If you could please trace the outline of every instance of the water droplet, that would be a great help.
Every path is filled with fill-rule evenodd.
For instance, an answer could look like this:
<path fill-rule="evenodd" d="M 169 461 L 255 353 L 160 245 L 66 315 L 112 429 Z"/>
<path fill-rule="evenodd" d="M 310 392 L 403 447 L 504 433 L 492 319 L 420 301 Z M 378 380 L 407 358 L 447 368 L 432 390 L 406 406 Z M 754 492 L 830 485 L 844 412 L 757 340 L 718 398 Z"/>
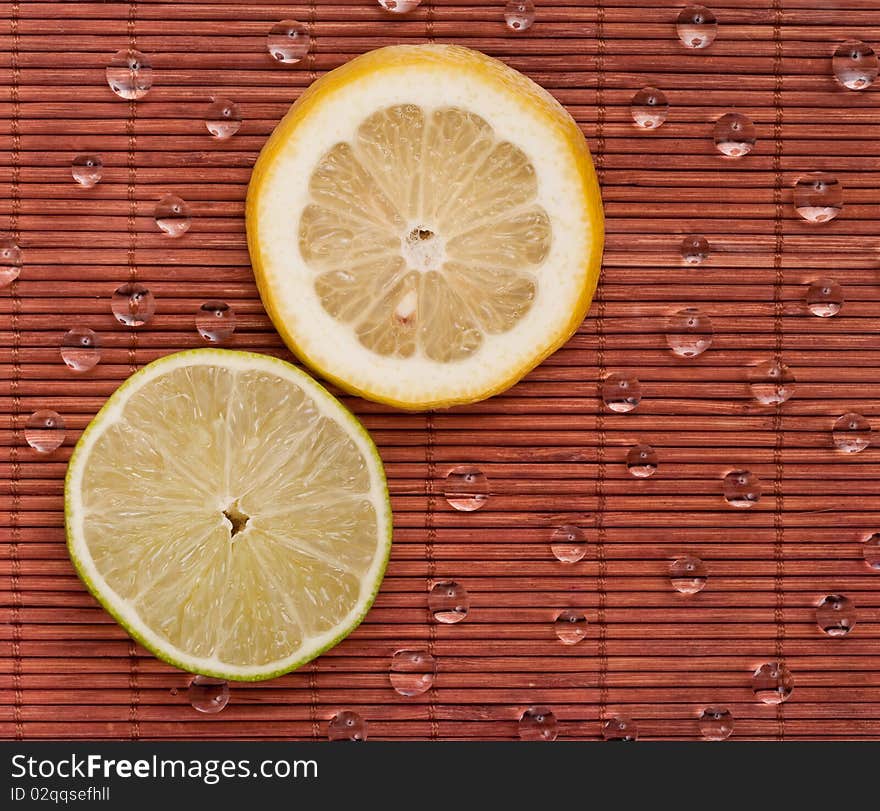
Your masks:
<path fill-rule="evenodd" d="M 676 28 L 679 38 L 685 47 L 693 49 L 701 49 L 710 46 L 717 36 L 717 21 L 715 15 L 709 9 L 698 5 L 685 7 L 680 13 L 677 19 Z"/>
<path fill-rule="evenodd" d="M 181 236 L 189 230 L 191 223 L 188 205 L 179 197 L 175 195 L 166 195 L 157 202 L 154 212 L 155 222 L 159 229 L 169 236 L 175 238 Z"/>
<path fill-rule="evenodd" d="M 585 556 L 587 549 L 585 534 L 581 528 L 573 525 L 563 525 L 554 530 L 551 537 L 551 551 L 558 560 L 565 563 L 574 563 L 581 560 Z"/>
<path fill-rule="evenodd" d="M 402 14 L 410 12 L 420 5 L 421 0 L 378 0 L 379 5 L 385 10 L 397 14 Z"/>
<path fill-rule="evenodd" d="M 310 38 L 308 27 L 304 24 L 294 20 L 283 20 L 272 27 L 267 37 L 267 49 L 272 58 L 280 64 L 291 65 L 299 63 L 307 54 L 310 48 Z"/>
<path fill-rule="evenodd" d="M 720 741 L 729 738 L 733 732 L 734 724 L 732 713 L 725 707 L 718 707 L 714 706 L 705 708 L 699 718 L 699 729 L 703 738 L 712 741 Z"/>
<path fill-rule="evenodd" d="M 818 605 L 816 611 L 816 619 L 819 629 L 830 636 L 839 637 L 847 635 L 856 624 L 856 613 L 855 606 L 849 598 L 836 594 L 831 594 L 824 597 Z"/>
<path fill-rule="evenodd" d="M 394 689 L 401 695 L 410 697 L 419 695 L 426 692 L 433 686 L 436 669 L 436 662 L 434 656 L 427 650 L 405 650 L 397 650 L 392 657 L 390 669 L 390 681 Z"/>
<path fill-rule="evenodd" d="M 466 618 L 469 608 L 469 596 L 465 587 L 453 580 L 436 582 L 429 592 L 428 599 L 429 610 L 436 621 L 447 624 L 457 623 Z"/>
<path fill-rule="evenodd" d="M 34 450 L 40 453 L 51 453 L 63 444 L 65 437 L 65 423 L 63 419 L 57 412 L 50 410 L 38 410 L 31 415 L 25 424 L 24 435 L 27 442 Z"/>
<path fill-rule="evenodd" d="M 832 66 L 835 77 L 846 88 L 852 90 L 865 90 L 875 81 L 880 71 L 880 63 L 877 55 L 870 45 L 858 41 L 849 41 L 840 45 L 835 51 L 832 58 Z"/>
<path fill-rule="evenodd" d="M 227 706 L 230 695 L 230 690 L 228 681 L 197 675 L 190 682 L 187 693 L 191 706 L 200 713 L 211 714 L 219 713 Z"/>
<path fill-rule="evenodd" d="M 787 401 L 794 394 L 796 379 L 794 374 L 786 364 L 773 360 L 768 360 L 751 367 L 748 372 L 749 384 L 753 396 L 758 403 L 765 405 L 778 405 Z"/>
<path fill-rule="evenodd" d="M 0 288 L 3 288 L 18 278 L 20 274 L 22 258 L 21 250 L 15 241 L 10 237 L 4 237 L 0 239 Z"/>
<path fill-rule="evenodd" d="M 705 588 L 708 578 L 708 571 L 704 562 L 697 557 L 687 556 L 674 560 L 670 566 L 670 580 L 674 589 L 683 594 L 696 594 Z"/>
<path fill-rule="evenodd" d="M 716 147 L 723 155 L 734 158 L 742 157 L 751 152 L 756 142 L 756 128 L 752 121 L 740 113 L 726 113 L 716 123 L 714 129 L 714 139 Z"/>
<path fill-rule="evenodd" d="M 873 533 L 864 539 L 862 543 L 862 551 L 865 562 L 868 567 L 874 570 L 880 571 L 880 533 Z"/>
<path fill-rule="evenodd" d="M 611 373 L 602 381 L 601 390 L 602 399 L 609 410 L 620 413 L 632 411 L 639 405 L 642 396 L 641 383 L 634 377 L 618 373 Z"/>
<path fill-rule="evenodd" d="M 141 284 L 130 282 L 122 285 L 115 290 L 111 302 L 111 308 L 114 315 L 119 322 L 126 326 L 133 327 L 140 327 L 147 323 L 152 317 L 155 311 L 155 300 L 151 292 Z"/>
<path fill-rule="evenodd" d="M 667 326 L 666 340 L 669 347 L 676 355 L 687 358 L 697 357 L 704 352 L 711 346 L 714 334 L 710 318 L 695 307 L 688 307 L 679 311 L 668 319 Z"/>
<path fill-rule="evenodd" d="M 705 237 L 697 235 L 692 235 L 684 238 L 681 247 L 681 256 L 685 263 L 691 265 L 698 265 L 708 260 L 710 252 L 710 246 L 708 241 Z"/>
<path fill-rule="evenodd" d="M 760 499 L 763 488 L 762 483 L 757 475 L 747 470 L 735 470 L 726 474 L 723 480 L 723 487 L 724 497 L 731 506 L 738 508 L 749 508 L 757 504 Z"/>
<path fill-rule="evenodd" d="M 535 20 L 536 14 L 535 6 L 532 0 L 509 0 L 505 8 L 504 14 L 504 18 L 507 25 L 512 31 L 519 32 L 525 31 L 531 27 Z"/>
<path fill-rule="evenodd" d="M 556 634 L 559 639 L 563 644 L 570 645 L 578 643 L 586 636 L 588 623 L 586 617 L 581 611 L 567 609 L 560 612 L 555 619 L 554 626 Z"/>
<path fill-rule="evenodd" d="M 636 126 L 643 129 L 655 129 L 663 124 L 667 118 L 669 107 L 668 100 L 662 91 L 653 87 L 645 87 L 638 91 L 634 96 L 631 103 L 631 115 Z"/>
<path fill-rule="evenodd" d="M 647 478 L 653 475 L 657 470 L 659 462 L 656 451 L 650 446 L 641 444 L 632 447 L 628 452 L 626 459 L 626 464 L 628 472 L 633 476 L 637 478 Z"/>
<path fill-rule="evenodd" d="M 835 281 L 828 279 L 821 279 L 814 282 L 809 286 L 806 296 L 806 304 L 809 311 L 814 315 L 825 318 L 835 316 L 841 309 L 844 302 L 843 288 Z"/>
<path fill-rule="evenodd" d="M 621 716 L 615 716 L 606 720 L 603 725 L 602 732 L 604 740 L 618 742 L 629 742 L 636 741 L 638 737 L 638 728 L 636 723 L 630 718 Z"/>
<path fill-rule="evenodd" d="M 833 442 L 837 449 L 846 453 L 857 453 L 863 451 L 870 445 L 872 428 L 870 422 L 864 417 L 852 411 L 841 416 L 835 421 L 832 431 Z"/>
<path fill-rule="evenodd" d="M 333 741 L 365 741 L 367 737 L 367 722 L 357 713 L 346 709 L 335 714 L 328 723 L 328 740 Z"/>
<path fill-rule="evenodd" d="M 97 334 L 91 329 L 82 327 L 73 327 L 63 337 L 60 351 L 63 362 L 72 370 L 78 372 L 88 371 L 95 367 L 100 360 L 100 340 Z"/>
<path fill-rule="evenodd" d="M 489 498 L 489 485 L 487 477 L 478 468 L 471 466 L 457 466 L 447 473 L 444 494 L 447 501 L 455 510 L 470 512 L 484 507 Z"/>
<path fill-rule="evenodd" d="M 806 221 L 815 224 L 825 223 L 834 219 L 840 214 L 844 204 L 843 197 L 844 191 L 842 185 L 834 175 L 821 172 L 813 172 L 799 177 L 794 186 L 793 201 L 796 212 Z"/>
<path fill-rule="evenodd" d="M 757 699 L 764 703 L 773 705 L 782 703 L 791 697 L 793 689 L 793 678 L 785 664 L 777 661 L 763 663 L 757 668 L 752 678 L 752 688 Z"/>
<path fill-rule="evenodd" d="M 207 129 L 212 136 L 218 140 L 226 140 L 238 132 L 242 123 L 240 108 L 235 102 L 225 98 L 214 98 L 207 110 L 205 124 Z"/>
<path fill-rule="evenodd" d="M 196 328 L 202 338 L 211 343 L 221 343 L 231 338 L 235 329 L 235 313 L 225 302 L 211 300 L 201 305 L 195 320 Z"/>
<path fill-rule="evenodd" d="M 522 713 L 519 723 L 519 736 L 521 740 L 530 741 L 554 741 L 557 737 L 557 721 L 554 713 L 549 709 L 542 707 L 530 707 Z"/>
<path fill-rule="evenodd" d="M 71 171 L 73 179 L 80 185 L 86 188 L 94 187 L 101 179 L 103 174 L 103 162 L 100 156 L 94 155 L 79 155 L 73 159 L 71 166 Z"/>
<path fill-rule="evenodd" d="M 136 100 L 145 96 L 153 85 L 153 70 L 149 58 L 139 51 L 132 49 L 124 49 L 117 52 L 112 58 L 106 70 L 106 79 L 112 91 L 123 99 Z"/>

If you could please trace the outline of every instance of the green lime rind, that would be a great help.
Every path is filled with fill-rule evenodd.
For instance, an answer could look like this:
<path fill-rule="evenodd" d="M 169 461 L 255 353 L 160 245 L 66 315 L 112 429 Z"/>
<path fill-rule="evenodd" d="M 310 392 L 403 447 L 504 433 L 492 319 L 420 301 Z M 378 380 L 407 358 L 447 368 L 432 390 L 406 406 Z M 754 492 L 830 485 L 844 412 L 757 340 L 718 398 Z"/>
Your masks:
<path fill-rule="evenodd" d="M 136 372 L 118 387 L 84 430 L 70 458 L 65 479 L 65 526 L 68 552 L 78 575 L 88 590 L 129 635 L 158 658 L 182 670 L 228 681 L 255 682 L 275 678 L 298 669 L 339 643 L 360 625 L 373 603 L 380 588 L 391 552 L 393 524 L 390 500 L 384 468 L 377 448 L 370 435 L 355 415 L 312 377 L 286 361 L 270 356 L 251 352 L 213 348 L 204 348 L 174 353 L 154 361 Z M 231 358 L 252 359 L 262 364 L 270 363 L 282 371 L 281 377 L 293 378 L 302 384 L 305 391 L 324 398 L 338 410 L 339 421 L 349 429 L 351 434 L 360 437 L 374 462 L 383 497 L 380 503 L 374 502 L 380 522 L 385 529 L 378 567 L 373 575 L 372 588 L 359 613 L 339 630 L 338 634 L 328 642 L 306 650 L 300 658 L 283 666 L 243 674 L 212 667 L 194 667 L 177 654 L 177 648 L 153 643 L 124 617 L 118 605 L 124 601 L 107 586 L 94 582 L 86 572 L 87 565 L 76 550 L 75 523 L 75 495 L 72 482 L 80 466 L 88 462 L 83 452 L 91 436 L 99 434 L 108 414 L 125 393 L 137 389 L 142 380 L 164 366 L 172 366 L 182 358 Z"/>

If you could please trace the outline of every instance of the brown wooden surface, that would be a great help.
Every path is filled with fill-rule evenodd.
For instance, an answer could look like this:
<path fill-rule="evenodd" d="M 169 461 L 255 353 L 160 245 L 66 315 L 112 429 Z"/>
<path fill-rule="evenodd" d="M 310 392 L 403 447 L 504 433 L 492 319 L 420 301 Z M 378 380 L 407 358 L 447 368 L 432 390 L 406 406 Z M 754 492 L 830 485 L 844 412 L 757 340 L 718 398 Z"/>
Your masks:
<path fill-rule="evenodd" d="M 433 1 L 398 20 L 373 1 L 260 4 L 239 2 L 0 2 L 0 227 L 16 235 L 25 255 L 20 280 L 0 295 L 0 738 L 326 737 L 327 720 L 344 708 L 363 715 L 371 738 L 515 738 L 524 708 L 549 706 L 558 717 L 560 737 L 600 738 L 601 720 L 622 713 L 636 720 L 641 738 L 699 738 L 697 718 L 706 705 L 726 705 L 734 716 L 736 738 L 880 738 L 880 575 L 862 562 L 861 540 L 880 528 L 878 449 L 843 456 L 832 447 L 830 425 L 847 410 L 878 418 L 880 83 L 864 93 L 844 90 L 832 77 L 830 54 L 847 38 L 880 44 L 877 0 L 774 0 L 727 0 L 711 7 L 720 22 L 716 42 L 703 52 L 683 49 L 673 27 L 682 4 L 643 0 L 542 0 L 533 29 L 518 35 L 506 30 L 498 3 Z M 233 685 L 228 707 L 212 717 L 194 712 L 185 694 L 189 678 L 134 646 L 80 585 L 65 555 L 62 511 L 64 464 L 81 429 L 129 371 L 169 351 L 201 345 L 192 321 L 202 301 L 221 298 L 234 307 L 239 325 L 230 346 L 286 355 L 256 296 L 245 245 L 242 207 L 250 169 L 265 138 L 299 92 L 317 76 L 372 46 L 432 39 L 480 48 L 534 77 L 568 106 L 589 139 L 602 180 L 609 235 L 599 296 L 576 338 L 511 391 L 486 403 L 431 415 L 412 415 L 344 397 L 372 431 L 386 462 L 395 513 L 395 545 L 385 584 L 366 622 L 349 639 L 301 672 L 255 686 Z M 794 213 L 791 188 L 800 172 L 833 171 L 845 186 L 845 209 L 835 222 L 812 227 Z M 154 88 L 136 105 L 113 96 L 103 76 L 109 57 L 132 43 L 151 56 Z M 665 345 L 666 316 L 687 305 L 699 305 L 714 321 L 715 343 L 698 359 L 680 360 Z M 439 662 L 433 690 L 414 698 L 400 696 L 389 686 L 389 658 L 399 648 L 431 649 Z M 755 404 L 747 383 L 748 368 L 779 353 L 797 375 L 796 395 L 779 409 Z M 445 474 L 462 462 L 479 466 L 489 478 L 492 496 L 478 513 L 456 513 L 441 496 Z M 110 293 L 130 277 L 147 284 L 157 296 L 157 314 L 147 328 L 127 332 L 110 315 Z M 297 67 L 275 66 L 264 48 L 267 29 L 285 17 L 311 24 L 311 54 Z M 712 145 L 712 123 L 731 109 L 751 116 L 757 127 L 757 147 L 742 160 L 724 160 Z M 59 360 L 60 336 L 77 324 L 101 333 L 103 361 L 87 375 L 74 375 Z M 430 582 L 457 579 L 470 593 L 470 614 L 458 625 L 436 624 L 426 609 Z M 750 686 L 755 667 L 781 655 L 793 674 L 794 694 L 779 708 L 757 702 Z M 40 456 L 24 443 L 23 422 L 38 408 L 57 409 L 69 425 L 64 447 Z M 618 415 L 601 408 L 596 382 L 612 371 L 635 373 L 644 387 L 638 410 Z M 669 119 L 658 131 L 640 132 L 631 125 L 629 99 L 646 84 L 662 88 L 670 102 Z M 846 638 L 829 638 L 815 626 L 815 605 L 829 592 L 854 600 L 858 624 Z M 151 220 L 155 201 L 170 192 L 190 202 L 194 226 L 179 241 L 163 237 Z M 752 510 L 734 510 L 722 499 L 722 476 L 746 466 L 764 480 L 764 497 Z M 825 275 L 843 284 L 847 304 L 834 319 L 815 318 L 803 306 L 806 284 Z M 208 136 L 203 116 L 213 94 L 236 100 L 245 119 L 239 134 L 221 143 Z M 683 554 L 699 555 L 709 567 L 708 586 L 698 595 L 680 595 L 669 586 L 668 563 Z M 563 565 L 550 553 L 550 535 L 562 523 L 583 526 L 590 546 L 583 562 Z M 552 620 L 563 608 L 583 609 L 589 621 L 586 639 L 570 647 L 557 641 Z M 105 179 L 92 190 L 71 181 L 70 160 L 83 151 L 103 155 Z M 629 477 L 623 458 L 636 441 L 654 446 L 661 468 L 647 481 Z M 702 267 L 683 266 L 678 248 L 689 234 L 704 234 L 713 248 Z"/>

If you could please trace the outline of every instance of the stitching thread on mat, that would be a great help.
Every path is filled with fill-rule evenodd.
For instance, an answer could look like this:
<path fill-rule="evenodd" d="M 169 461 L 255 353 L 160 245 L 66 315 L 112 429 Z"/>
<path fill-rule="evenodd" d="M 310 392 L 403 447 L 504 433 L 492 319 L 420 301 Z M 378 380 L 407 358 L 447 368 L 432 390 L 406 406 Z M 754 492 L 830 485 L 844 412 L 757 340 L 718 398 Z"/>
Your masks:
<path fill-rule="evenodd" d="M 599 737 L 606 718 L 608 699 L 607 674 L 608 666 L 606 609 L 606 586 L 607 566 L 605 556 L 605 535 L 604 515 L 606 503 L 605 484 L 606 467 L 605 462 L 606 439 L 601 388 L 605 375 L 605 332 L 604 328 L 605 304 L 601 270 L 596 290 L 597 312 L 596 324 L 597 336 L 597 413 L 596 418 L 597 440 L 597 467 L 596 490 L 597 507 L 596 518 L 597 539 L 598 637 L 599 670 L 598 675 L 599 699 Z M 604 99 L 604 60 L 606 45 L 604 37 L 604 27 L 605 11 L 601 0 L 597 0 L 597 80 L 596 91 L 597 119 L 596 136 L 597 140 L 596 165 L 600 185 L 604 179 L 605 143 L 604 127 L 606 114 Z"/>
<path fill-rule="evenodd" d="M 436 538 L 435 514 L 436 506 L 436 491 L 435 487 L 436 465 L 434 457 L 435 438 L 434 433 L 434 414 L 429 410 L 426 414 L 426 444 L 425 448 L 426 468 L 426 506 L 425 517 L 426 539 L 425 549 L 426 557 L 426 595 L 428 595 L 434 584 L 435 572 L 434 549 Z M 430 738 L 435 741 L 439 736 L 439 731 L 436 714 L 437 693 L 433 682 L 430 689 L 429 718 L 430 722 Z M 428 604 L 426 611 L 429 635 L 428 640 L 429 653 L 434 662 L 436 635 L 435 623 Z"/>
<path fill-rule="evenodd" d="M 312 730 L 312 737 L 316 740 L 320 738 L 320 729 L 318 713 L 318 693 L 317 672 L 318 674 L 317 660 L 313 660 L 310 665 L 308 682 L 310 699 L 309 711 Z"/>
<path fill-rule="evenodd" d="M 131 739 L 136 740 L 140 738 L 140 733 L 138 712 L 140 696 L 140 692 L 138 679 L 139 669 L 136 643 L 130 639 L 128 644 L 130 701 L 129 710 L 130 735 Z"/>
<path fill-rule="evenodd" d="M 319 715 L 318 668 L 318 659 L 314 659 L 309 666 L 308 684 L 309 692 L 309 716 L 311 724 L 312 739 L 319 740 L 321 735 Z M 316 63 L 316 56 L 318 41 L 316 32 L 317 12 L 315 0 L 309 0 L 308 21 L 309 45 L 307 56 L 307 63 L 308 77 L 310 85 L 317 80 Z"/>
<path fill-rule="evenodd" d="M 316 64 L 317 39 L 316 30 L 316 17 L 317 17 L 315 0 L 310 0 L 309 4 L 308 19 L 309 47 L 307 55 L 308 75 L 310 84 L 317 79 Z"/>
<path fill-rule="evenodd" d="M 137 202 L 135 193 L 137 178 L 136 157 L 135 153 L 137 142 L 135 130 L 136 104 L 135 100 L 130 100 L 126 129 L 128 137 L 127 174 L 128 226 L 128 249 L 127 258 L 130 283 L 137 280 L 136 250 L 137 244 Z M 134 641 L 130 639 L 128 649 L 130 702 L 129 711 L 130 737 L 134 739 L 140 739 L 139 712 L 140 691 L 138 677 L 139 673 L 137 649 Z M 136 0 L 129 3 L 127 24 L 128 44 L 130 49 L 135 50 L 137 43 L 136 34 L 137 4 Z M 130 372 L 136 371 L 137 334 L 135 329 L 130 329 L 128 357 Z"/>
<path fill-rule="evenodd" d="M 426 601 L 434 584 L 435 572 L 434 547 L 436 540 L 435 511 L 436 507 L 436 491 L 435 487 L 436 467 L 434 456 L 435 437 L 434 432 L 434 412 L 429 410 L 426 414 L 426 511 Z M 437 693 L 435 684 L 433 681 L 430 688 L 430 702 L 428 707 L 431 739 L 436 740 L 439 736 L 439 729 L 437 719 Z M 436 639 L 436 631 L 435 622 L 428 603 L 426 607 L 426 615 L 428 626 L 428 643 L 429 653 L 436 667 L 435 647 Z M 433 12 L 433 3 L 428 0 L 426 7 L 425 29 L 428 42 L 434 43 Z"/>
<path fill-rule="evenodd" d="M 129 103 L 128 117 L 126 121 L 127 144 L 128 148 L 127 161 L 128 240 L 127 261 L 129 282 L 135 282 L 138 276 L 136 259 L 137 237 L 137 209 L 136 190 L 137 178 L 136 155 L 137 140 L 135 125 L 137 112 L 136 101 L 132 99 Z M 137 44 L 136 33 L 137 3 L 132 1 L 129 5 L 127 27 L 129 48 L 135 51 Z M 128 354 L 130 373 L 136 372 L 137 332 L 131 328 L 129 336 L 129 349 Z"/>
<path fill-rule="evenodd" d="M 784 277 L 782 259 L 784 247 L 782 190 L 783 115 L 782 96 L 783 83 L 782 70 L 782 0 L 773 0 L 774 24 L 773 30 L 774 44 L 774 154 L 773 158 L 775 219 L 774 226 L 774 351 L 776 364 L 781 363 L 783 348 L 783 289 Z M 774 586 L 775 594 L 774 621 L 776 625 L 775 654 L 778 661 L 784 662 L 785 624 L 784 611 L 785 607 L 784 580 L 785 565 L 784 556 L 784 496 L 782 487 L 784 472 L 782 453 L 784 445 L 782 403 L 776 405 L 773 419 L 775 438 L 773 454 L 774 468 L 774 548 L 775 570 Z M 781 741 L 785 736 L 785 723 L 783 707 L 781 702 L 777 707 L 777 736 Z"/>
<path fill-rule="evenodd" d="M 22 713 L 23 703 L 21 646 L 22 636 L 22 598 L 20 588 L 21 565 L 20 556 L 20 500 L 19 483 L 21 475 L 21 465 L 19 457 L 21 404 L 19 388 L 21 375 L 19 318 L 21 305 L 17 279 L 11 283 L 12 371 L 11 391 L 12 397 L 12 444 L 10 451 L 12 473 L 11 488 L 11 537 L 12 639 L 14 702 L 13 714 L 16 740 L 22 740 L 24 736 Z M 20 7 L 19 2 L 13 2 L 11 10 L 12 59 L 12 119 L 11 124 L 12 146 L 12 176 L 10 229 L 12 238 L 17 244 L 19 239 L 21 138 L 20 133 L 20 69 L 19 58 L 20 36 L 18 27 Z"/>

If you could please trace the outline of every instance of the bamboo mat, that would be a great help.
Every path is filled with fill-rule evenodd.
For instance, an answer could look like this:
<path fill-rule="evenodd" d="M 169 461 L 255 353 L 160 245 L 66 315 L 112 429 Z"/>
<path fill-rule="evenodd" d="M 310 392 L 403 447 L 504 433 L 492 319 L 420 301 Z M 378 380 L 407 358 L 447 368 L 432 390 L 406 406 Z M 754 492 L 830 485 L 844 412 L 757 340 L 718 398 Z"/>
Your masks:
<path fill-rule="evenodd" d="M 880 573 L 865 565 L 863 540 L 880 529 L 878 449 L 843 454 L 832 442 L 832 425 L 846 411 L 877 421 L 878 409 L 880 83 L 856 93 L 835 81 L 830 54 L 847 39 L 880 45 L 880 13 L 874 0 L 759 0 L 726 0 L 713 7 L 718 37 L 708 49 L 686 49 L 675 33 L 681 4 L 660 0 L 542 0 L 530 30 L 510 32 L 498 3 L 425 0 L 413 13 L 396 17 L 369 0 L 276 4 L 233 2 L 0 2 L 0 223 L 22 248 L 21 278 L 0 291 L 0 736 L 7 738 L 327 738 L 329 729 L 376 738 L 600 738 L 604 735 L 696 739 L 731 725 L 734 738 L 880 738 Z M 84 590 L 68 562 L 63 535 L 62 480 L 72 445 L 102 402 L 133 369 L 174 350 L 204 345 L 193 324 L 201 303 L 221 299 L 234 309 L 237 327 L 227 346 L 288 356 L 259 304 L 244 242 L 243 203 L 250 170 L 265 138 L 293 100 L 315 77 L 373 46 L 433 40 L 471 45 L 529 74 L 565 104 L 589 138 L 603 186 L 609 233 L 598 299 L 575 338 L 514 389 L 481 405 L 430 414 L 406 414 L 345 397 L 375 436 L 387 466 L 395 515 L 395 546 L 384 586 L 366 621 L 349 639 L 300 672 L 258 685 L 230 685 L 228 705 L 210 715 L 194 710 L 188 677 L 135 646 Z M 803 173 L 831 172 L 844 187 L 844 209 L 834 221 L 810 225 L 793 209 L 794 184 Z M 134 46 L 151 58 L 154 84 L 144 99 L 130 104 L 109 91 L 104 69 L 116 51 Z M 712 319 L 714 342 L 699 358 L 679 358 L 667 345 L 670 315 L 693 306 Z M 265 50 L 268 30 L 283 18 L 303 21 L 312 35 L 308 56 L 295 66 L 276 65 Z M 140 330 L 123 328 L 111 315 L 111 293 L 133 279 L 155 294 L 156 315 Z M 415 696 L 400 695 L 389 682 L 392 655 L 412 649 L 437 665 L 431 688 Z M 796 377 L 791 398 L 779 406 L 757 403 L 748 382 L 754 366 L 780 358 Z M 488 498 L 477 512 L 456 511 L 444 498 L 447 472 L 464 464 L 486 475 Z M 728 111 L 746 115 L 756 126 L 756 144 L 745 158 L 724 158 L 713 144 L 714 123 Z M 88 373 L 71 372 L 59 355 L 63 335 L 72 327 L 91 327 L 102 341 L 101 362 Z M 67 425 L 63 447 L 39 455 L 25 442 L 25 423 L 39 409 L 57 410 Z M 429 587 L 449 580 L 466 590 L 469 611 L 460 623 L 437 622 L 428 606 Z M 668 97 L 668 120 L 653 131 L 634 127 L 629 102 L 646 85 Z M 640 381 L 642 402 L 627 414 L 603 406 L 599 382 L 613 372 Z M 192 228 L 171 240 L 154 224 L 153 207 L 166 194 L 180 195 L 192 211 Z M 815 317 L 804 304 L 809 284 L 827 276 L 842 285 L 846 303 L 834 318 Z M 238 103 L 244 123 L 228 141 L 211 138 L 204 122 L 213 95 Z M 774 661 L 794 682 L 789 700 L 774 706 L 756 697 L 752 674 Z M 724 499 L 724 475 L 746 469 L 761 479 L 763 495 L 752 508 L 734 508 Z M 684 595 L 669 580 L 673 560 L 700 557 L 707 576 L 702 592 Z M 837 615 L 856 622 L 846 636 L 832 637 L 817 627 L 817 607 L 828 594 L 849 598 Z M 556 559 L 550 541 L 566 525 L 582 531 L 586 555 L 574 564 Z M 70 163 L 79 154 L 101 155 L 104 178 L 90 190 L 73 183 Z M 659 468 L 649 479 L 631 476 L 624 460 L 639 442 L 654 447 Z M 686 265 L 681 244 L 697 234 L 709 244 L 704 262 Z M 207 698 L 217 710 L 226 696 L 216 687 Z"/>

